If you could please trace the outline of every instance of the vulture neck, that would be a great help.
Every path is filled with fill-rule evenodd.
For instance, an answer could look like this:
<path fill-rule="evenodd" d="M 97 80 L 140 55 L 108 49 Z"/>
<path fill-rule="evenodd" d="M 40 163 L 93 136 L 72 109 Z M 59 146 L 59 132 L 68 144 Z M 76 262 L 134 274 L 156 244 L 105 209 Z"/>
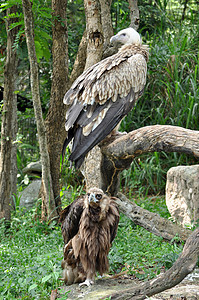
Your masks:
<path fill-rule="evenodd" d="M 129 44 L 125 44 L 127 45 L 123 45 L 119 50 L 119 52 L 124 52 L 122 53 L 126 52 L 128 56 L 129 51 L 130 53 L 131 51 L 131 55 L 140 54 L 141 54 L 145 57 L 146 61 L 147 62 L 148 62 L 149 54 L 149 49 L 148 45 Z"/>

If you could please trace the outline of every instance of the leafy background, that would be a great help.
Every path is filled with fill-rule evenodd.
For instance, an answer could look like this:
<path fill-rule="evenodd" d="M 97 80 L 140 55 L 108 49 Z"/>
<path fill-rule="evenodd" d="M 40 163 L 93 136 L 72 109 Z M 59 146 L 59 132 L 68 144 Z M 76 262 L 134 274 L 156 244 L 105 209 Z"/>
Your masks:
<path fill-rule="evenodd" d="M 20 60 L 18 71 L 18 89 L 17 93 L 29 99 L 29 103 L 21 104 L 22 108 L 18 113 L 18 124 L 19 128 L 17 140 L 18 144 L 18 193 L 14 199 L 16 207 L 16 211 L 12 213 L 12 221 L 10 230 L 6 235 L 3 221 L 0 225 L 0 234 L 1 238 L 0 251 L 0 300 L 7 299 L 49 299 L 50 291 L 62 285 L 61 276 L 61 266 L 63 241 L 61 235 L 60 225 L 53 223 L 49 225 L 37 219 L 37 214 L 40 207 L 40 198 L 32 210 L 26 212 L 19 207 L 20 199 L 20 192 L 33 178 L 24 176 L 22 170 L 28 163 L 39 159 L 39 154 L 31 96 L 29 78 L 29 66 L 24 31 L 22 9 L 20 0 L 1 1 L 0 12 L 0 85 L 3 86 L 3 78 L 6 44 L 5 17 L 5 8 L 17 3 L 19 20 L 20 30 L 15 44 Z M 149 44 L 150 50 L 147 84 L 143 95 L 132 112 L 124 120 L 120 129 L 127 132 L 144 126 L 158 124 L 168 124 L 198 130 L 199 118 L 198 64 L 199 60 L 198 52 L 199 34 L 199 15 L 198 2 L 191 0 L 187 1 L 187 7 L 184 14 L 184 4 L 179 0 L 147 0 L 139 4 L 141 21 L 139 30 L 142 35 L 143 42 Z M 171 266 L 181 251 L 183 246 L 178 237 L 169 243 L 139 227 L 121 214 L 118 233 L 109 255 L 111 273 L 127 271 L 130 276 L 143 280 L 153 277 Z M 176 153 L 162 153 L 145 154 L 134 160 L 130 169 L 123 171 L 120 188 L 131 199 L 144 208 L 158 213 L 163 217 L 170 218 L 165 202 L 164 193 L 167 171 L 170 167 L 180 165 L 189 165 L 197 163 L 195 158 Z M 52 65 L 51 48 L 52 43 L 51 22 L 51 4 L 49 0 L 43 1 L 34 0 L 33 5 L 35 24 L 35 40 L 40 73 L 41 98 L 44 115 L 47 113 L 51 86 Z M 79 0 L 73 0 L 68 3 L 68 18 L 69 66 L 71 71 L 81 37 L 85 28 L 85 21 L 83 1 Z M 84 188 L 80 173 L 68 168 L 67 159 L 64 163 L 64 169 L 61 194 L 63 207 L 72 201 L 83 192 Z M 112 2 L 111 12 L 115 32 L 130 25 L 128 1 L 118 0 Z M 66 299 L 68 295 L 63 295 L 62 299 Z"/>

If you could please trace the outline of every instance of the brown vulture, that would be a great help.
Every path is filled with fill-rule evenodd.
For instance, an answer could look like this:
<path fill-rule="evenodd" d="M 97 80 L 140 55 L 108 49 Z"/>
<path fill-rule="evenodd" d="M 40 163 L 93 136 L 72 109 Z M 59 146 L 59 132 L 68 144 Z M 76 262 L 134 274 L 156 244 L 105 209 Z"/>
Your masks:
<path fill-rule="evenodd" d="M 117 34 L 111 38 L 110 43 L 119 42 L 123 45 L 116 54 L 104 59 L 86 70 L 78 77 L 66 94 L 63 101 L 69 106 L 66 116 L 65 128 L 67 132 L 67 136 L 63 148 L 63 155 L 69 142 L 73 139 L 72 151 L 69 160 L 75 163 L 75 167 L 79 168 L 83 162 L 86 154 L 97 144 L 103 140 L 108 135 L 109 135 L 134 106 L 138 98 L 142 95 L 146 81 L 148 54 L 148 49 L 146 45 L 142 45 L 141 36 L 132 28 L 128 28 L 122 30 Z"/>
<path fill-rule="evenodd" d="M 62 226 L 62 233 L 64 241 L 64 258 L 62 264 L 64 281 L 68 285 L 75 283 L 82 283 L 79 285 L 89 285 L 94 283 L 95 275 L 97 271 L 102 276 L 109 268 L 108 255 L 112 242 L 116 235 L 119 219 L 119 213 L 118 208 L 113 198 L 108 197 L 101 189 L 95 188 L 91 188 L 87 194 L 78 198 L 68 206 L 61 212 L 60 219 Z"/>

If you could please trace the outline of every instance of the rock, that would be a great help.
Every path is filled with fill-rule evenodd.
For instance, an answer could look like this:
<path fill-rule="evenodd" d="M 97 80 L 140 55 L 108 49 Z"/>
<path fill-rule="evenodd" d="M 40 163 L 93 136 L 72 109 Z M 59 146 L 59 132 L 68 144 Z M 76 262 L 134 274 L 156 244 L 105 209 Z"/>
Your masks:
<path fill-rule="evenodd" d="M 24 174 L 33 175 L 40 176 L 41 178 L 42 170 L 42 166 L 40 161 L 36 161 L 38 162 L 32 162 L 30 163 L 22 170 Z"/>
<path fill-rule="evenodd" d="M 166 203 L 169 211 L 172 217 L 178 222 L 184 226 L 187 225 L 196 224 L 199 217 L 199 165 L 195 165 L 191 166 L 180 166 L 171 168 L 167 173 L 166 196 Z"/>
<path fill-rule="evenodd" d="M 40 188 L 41 184 L 41 180 L 35 180 L 29 184 L 20 194 L 20 207 L 24 207 L 28 209 L 32 208 L 33 207 L 35 203 L 38 198 Z"/>

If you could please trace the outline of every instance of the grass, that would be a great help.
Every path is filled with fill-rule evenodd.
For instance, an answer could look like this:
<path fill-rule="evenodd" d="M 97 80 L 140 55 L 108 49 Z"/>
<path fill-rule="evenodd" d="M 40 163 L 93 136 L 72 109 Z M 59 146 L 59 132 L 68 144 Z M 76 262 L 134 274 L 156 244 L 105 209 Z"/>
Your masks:
<path fill-rule="evenodd" d="M 13 214 L 10 231 L 5 236 L 5 230 L 3 220 L 0 224 L 1 243 L 0 246 L 0 300 L 23 299 L 49 299 L 51 290 L 55 289 L 64 283 L 58 279 L 62 276 L 61 265 L 63 241 L 62 239 L 60 226 L 52 222 L 49 227 L 46 223 L 42 223 L 35 218 L 36 207 L 30 211 L 25 213 L 21 209 Z M 163 242 L 162 237 L 157 237 L 138 226 L 128 219 L 123 215 L 121 215 L 118 233 L 111 250 L 109 254 L 110 266 L 110 272 L 113 273 L 126 270 L 131 275 L 139 279 L 144 279 L 151 278 L 157 275 L 161 270 L 169 268 L 182 250 L 182 245 L 179 245 L 174 242 L 170 243 Z M 158 212 L 163 216 L 169 216 L 165 203 L 164 198 L 158 197 L 146 198 L 137 198 L 136 203 L 147 209 Z"/>
<path fill-rule="evenodd" d="M 62 249 L 63 243 L 60 228 L 53 223 L 49 226 L 45 223 L 41 223 L 37 220 L 34 219 L 34 211 L 25 214 L 21 211 L 19 211 L 13 216 L 10 230 L 5 237 L 3 221 L 0 228 L 2 240 L 1 238 L 0 257 L 1 261 L 0 272 L 0 299 L 49 299 L 49 295 L 52 289 L 57 287 L 61 284 L 58 278 L 60 278 L 61 270 L 60 264 L 62 257 Z"/>

